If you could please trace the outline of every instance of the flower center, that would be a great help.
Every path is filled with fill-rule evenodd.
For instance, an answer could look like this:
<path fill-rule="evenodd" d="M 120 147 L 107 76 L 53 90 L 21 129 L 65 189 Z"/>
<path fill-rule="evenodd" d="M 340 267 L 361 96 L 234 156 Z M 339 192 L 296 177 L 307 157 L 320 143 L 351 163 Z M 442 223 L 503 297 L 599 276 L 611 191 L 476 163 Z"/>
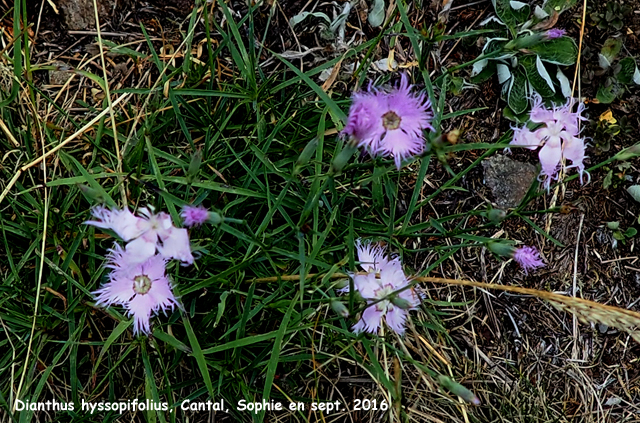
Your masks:
<path fill-rule="evenodd" d="M 375 291 L 376 299 L 382 299 L 387 297 L 394 292 L 393 287 L 385 286 Z M 380 311 L 384 312 L 389 307 L 390 303 L 386 298 L 385 300 L 381 301 L 376 304 L 376 308 Z"/>
<path fill-rule="evenodd" d="M 138 294 L 143 295 L 147 294 L 151 288 L 152 283 L 149 277 L 145 275 L 139 275 L 134 278 L 133 287 L 134 292 Z"/>
<path fill-rule="evenodd" d="M 149 219 L 150 229 L 151 230 L 157 231 L 162 228 L 161 227 L 159 219 L 156 218 L 156 216 L 153 216 Z"/>
<path fill-rule="evenodd" d="M 394 130 L 399 128 L 401 121 L 401 119 L 399 115 L 392 111 L 389 111 L 382 116 L 383 121 L 383 125 L 386 129 L 390 130 Z"/>

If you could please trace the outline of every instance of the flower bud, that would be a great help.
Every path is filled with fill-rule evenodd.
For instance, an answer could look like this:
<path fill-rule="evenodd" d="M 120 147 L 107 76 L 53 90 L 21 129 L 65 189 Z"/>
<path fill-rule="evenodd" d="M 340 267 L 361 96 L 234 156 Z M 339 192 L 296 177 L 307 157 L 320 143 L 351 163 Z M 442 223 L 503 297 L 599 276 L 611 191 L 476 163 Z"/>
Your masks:
<path fill-rule="evenodd" d="M 349 279 L 341 279 L 337 281 L 336 282 L 334 286 L 338 289 L 342 289 L 345 288 L 349 286 Z"/>
<path fill-rule="evenodd" d="M 496 254 L 500 256 L 509 257 L 513 257 L 515 253 L 516 249 L 513 245 L 504 242 L 496 241 L 489 241 L 486 245 L 489 250 Z"/>
<path fill-rule="evenodd" d="M 199 172 L 200 167 L 202 162 L 202 150 L 200 149 L 192 154 L 190 163 L 188 169 L 187 174 L 187 178 L 188 182 L 193 182 L 196 178 Z"/>
<path fill-rule="evenodd" d="M 358 147 L 352 142 L 350 142 L 337 154 L 331 164 L 329 174 L 333 176 L 339 174 L 346 165 Z"/>
<path fill-rule="evenodd" d="M 493 223 L 497 224 L 503 221 L 506 217 L 506 212 L 500 209 L 492 209 L 487 212 L 487 219 Z"/>
<path fill-rule="evenodd" d="M 474 393 L 460 384 L 454 381 L 448 377 L 443 375 L 438 375 L 438 383 L 444 388 L 451 392 L 451 393 L 460 397 L 469 403 L 476 405 L 480 405 L 480 401 Z"/>
<path fill-rule="evenodd" d="M 319 138 L 315 137 L 307 144 L 301 153 L 295 165 L 294 174 L 300 173 L 301 168 L 307 164 L 316 150 L 318 145 L 318 139 Z"/>
<path fill-rule="evenodd" d="M 411 308 L 411 303 L 407 300 L 398 296 L 394 296 L 392 300 L 392 303 L 396 306 L 404 310 L 407 310 Z"/>
<path fill-rule="evenodd" d="M 218 213 L 217 212 L 209 211 L 208 213 L 207 222 L 215 225 L 219 224 L 223 221 L 223 217 Z"/>
<path fill-rule="evenodd" d="M 522 37 L 517 38 L 507 43 L 504 48 L 506 50 L 517 50 L 529 48 L 540 43 L 545 37 L 540 33 L 534 33 L 534 34 Z"/>
<path fill-rule="evenodd" d="M 625 161 L 632 158 L 636 157 L 640 155 L 640 144 L 636 144 L 618 153 L 615 157 L 618 161 Z"/>
<path fill-rule="evenodd" d="M 77 186 L 83 194 L 87 200 L 93 203 L 104 203 L 105 199 L 103 195 L 97 190 L 89 186 L 77 183 Z"/>
<path fill-rule="evenodd" d="M 334 301 L 331 301 L 331 307 L 335 313 L 345 318 L 349 317 L 349 311 L 345 305 L 341 302 L 336 300 L 332 300 Z"/>

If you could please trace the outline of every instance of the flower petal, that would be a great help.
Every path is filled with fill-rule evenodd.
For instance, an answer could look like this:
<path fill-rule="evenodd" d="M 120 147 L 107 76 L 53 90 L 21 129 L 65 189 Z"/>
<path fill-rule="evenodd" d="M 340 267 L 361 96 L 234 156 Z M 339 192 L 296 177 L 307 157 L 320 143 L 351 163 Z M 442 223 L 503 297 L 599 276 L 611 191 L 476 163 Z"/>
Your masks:
<path fill-rule="evenodd" d="M 364 323 L 366 331 L 372 333 L 377 332 L 380 326 L 382 317 L 382 312 L 378 310 L 376 306 L 370 306 L 364 310 L 362 316 L 362 320 Z"/>
<path fill-rule="evenodd" d="M 163 257 L 168 259 L 175 258 L 188 264 L 192 264 L 194 260 L 193 256 L 191 252 L 189 238 L 187 230 L 183 228 L 178 228 L 172 227 L 167 236 L 163 241 L 162 245 L 158 245 L 158 250 Z"/>
<path fill-rule="evenodd" d="M 139 237 L 144 231 L 139 228 L 139 224 L 144 220 L 136 216 L 135 217 L 127 207 L 122 210 L 111 210 L 101 206 L 99 206 L 92 209 L 92 214 L 100 221 L 85 221 L 84 224 L 92 225 L 100 228 L 113 230 L 120 238 L 126 241 Z"/>
<path fill-rule="evenodd" d="M 389 310 L 385 316 L 385 320 L 388 326 L 393 330 L 401 336 L 404 332 L 405 328 L 404 328 L 407 316 L 407 312 L 399 307 L 393 306 L 393 309 Z"/>
<path fill-rule="evenodd" d="M 552 177 L 556 172 L 562 157 L 562 149 L 559 136 L 551 136 L 539 152 L 539 157 L 542 168 L 542 173 L 548 177 Z"/>

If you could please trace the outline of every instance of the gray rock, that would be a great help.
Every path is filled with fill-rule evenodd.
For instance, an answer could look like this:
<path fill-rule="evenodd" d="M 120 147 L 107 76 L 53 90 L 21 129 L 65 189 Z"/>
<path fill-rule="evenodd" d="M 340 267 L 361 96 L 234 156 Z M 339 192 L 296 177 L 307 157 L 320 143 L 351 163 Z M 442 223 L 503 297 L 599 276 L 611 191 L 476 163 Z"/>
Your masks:
<path fill-rule="evenodd" d="M 491 157 L 483 161 L 483 165 L 485 178 L 484 182 L 486 186 L 490 188 L 495 199 L 496 205 L 500 208 L 512 208 L 517 207 L 524 197 L 538 173 L 536 167 L 530 164 L 516 161 L 509 158 L 507 156 L 498 154 Z"/>
<path fill-rule="evenodd" d="M 59 0 L 55 2 L 63 12 L 66 25 L 69 30 L 95 30 L 96 26 L 95 21 L 93 5 L 93 0 Z M 97 0 L 98 10 L 99 17 L 102 23 L 106 20 L 110 19 L 112 13 L 116 5 L 116 0 Z"/>
<path fill-rule="evenodd" d="M 73 69 L 69 65 L 64 62 L 57 61 L 52 64 L 57 67 L 57 69 L 49 71 L 49 83 L 52 85 L 63 85 L 74 75 L 71 73 L 67 70 Z"/>

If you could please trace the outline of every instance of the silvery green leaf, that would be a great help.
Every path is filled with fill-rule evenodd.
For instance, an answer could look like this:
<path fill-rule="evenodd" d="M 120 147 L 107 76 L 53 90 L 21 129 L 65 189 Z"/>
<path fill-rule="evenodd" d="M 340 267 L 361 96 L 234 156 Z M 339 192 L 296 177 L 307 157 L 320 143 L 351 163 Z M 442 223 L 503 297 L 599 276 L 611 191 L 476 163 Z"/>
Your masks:
<path fill-rule="evenodd" d="M 534 10 L 534 15 L 536 18 L 541 20 L 549 16 L 549 14 L 543 9 L 539 6 L 536 6 Z"/>
<path fill-rule="evenodd" d="M 329 30 L 333 33 L 337 35 L 337 39 L 340 41 L 344 40 L 345 33 L 346 21 L 348 17 L 352 7 L 350 2 L 346 2 L 343 10 L 335 19 L 330 25 Z"/>
<path fill-rule="evenodd" d="M 598 55 L 599 66 L 603 69 L 605 70 L 609 68 L 611 64 L 607 58 L 607 57 L 600 53 Z"/>
<path fill-rule="evenodd" d="M 474 76 L 480 73 L 488 63 L 488 59 L 484 59 L 477 61 L 473 66 L 471 76 Z"/>
<path fill-rule="evenodd" d="M 310 15 L 316 17 L 321 18 L 327 21 L 327 23 L 331 23 L 331 21 L 329 17 L 325 14 L 321 12 L 303 12 L 296 15 L 290 19 L 290 23 L 292 27 L 293 27 L 304 20 L 305 19 Z"/>
<path fill-rule="evenodd" d="M 509 89 L 507 97 L 507 102 L 512 111 L 517 115 L 525 111 L 528 105 L 528 83 L 526 75 L 522 69 L 519 67 L 513 70 L 513 74 L 509 85 Z"/>
<path fill-rule="evenodd" d="M 612 37 L 607 39 L 604 44 L 600 52 L 599 59 L 602 69 L 607 69 L 615 59 L 620 52 L 622 47 L 622 43 L 621 39 Z M 607 67 L 602 66 L 602 60 L 601 56 L 603 56 L 606 61 Z"/>
<path fill-rule="evenodd" d="M 572 38 L 564 36 L 546 41 L 530 47 L 531 52 L 537 54 L 543 61 L 554 64 L 568 66 L 575 64 L 578 54 L 578 50 L 577 46 Z"/>
<path fill-rule="evenodd" d="M 634 185 L 627 188 L 627 192 L 632 196 L 635 201 L 640 202 L 640 185 Z"/>
<path fill-rule="evenodd" d="M 616 221 L 611 221 L 613 222 L 607 222 L 606 226 L 607 224 L 608 229 L 613 230 L 617 230 L 619 227 L 620 223 Z"/>
<path fill-rule="evenodd" d="M 499 18 L 509 29 L 512 34 L 515 34 L 515 28 L 518 22 L 514 11 L 510 5 L 508 0 L 492 0 L 494 8 L 496 14 Z"/>
<path fill-rule="evenodd" d="M 639 85 L 640 85 L 640 71 L 636 67 L 633 77 L 633 82 Z"/>
<path fill-rule="evenodd" d="M 511 78 L 511 74 L 510 70 L 508 66 L 503 64 L 497 64 L 497 70 L 498 80 L 500 84 L 502 84 Z"/>
<path fill-rule="evenodd" d="M 521 1 L 511 0 L 510 2 L 510 6 L 515 10 L 519 10 L 524 7 L 527 6 L 527 3 L 519 2 Z"/>
<path fill-rule="evenodd" d="M 536 56 L 536 66 L 537 70 L 540 75 L 546 82 L 552 91 L 555 93 L 555 89 L 552 81 L 549 74 L 541 60 L 539 56 Z"/>
<path fill-rule="evenodd" d="M 571 95 L 571 88 L 570 83 L 568 79 L 560 69 L 559 67 L 556 76 L 560 84 L 561 90 L 563 95 L 568 99 Z"/>
<path fill-rule="evenodd" d="M 626 57 L 618 62 L 616 69 L 617 74 L 616 77 L 618 81 L 623 84 L 629 84 L 633 82 L 634 73 L 637 68 L 635 60 L 633 57 Z"/>
<path fill-rule="evenodd" d="M 384 0 L 374 0 L 372 8 L 369 10 L 368 19 L 369 24 L 373 27 L 379 27 L 383 24 L 385 16 L 385 7 Z"/>
<path fill-rule="evenodd" d="M 535 55 L 525 55 L 520 58 L 519 62 L 525 71 L 529 82 L 533 91 L 537 92 L 541 97 L 546 98 L 554 96 L 555 92 L 554 88 L 550 88 L 549 84 L 541 74 L 540 70 L 538 68 L 537 63 L 538 57 Z M 546 68 L 542 68 L 543 74 Z"/>
<path fill-rule="evenodd" d="M 504 22 L 501 21 L 498 17 L 494 16 L 490 16 L 490 17 L 484 20 L 480 23 L 480 26 L 483 26 L 490 22 L 496 22 L 501 25 L 505 25 L 506 26 Z"/>

